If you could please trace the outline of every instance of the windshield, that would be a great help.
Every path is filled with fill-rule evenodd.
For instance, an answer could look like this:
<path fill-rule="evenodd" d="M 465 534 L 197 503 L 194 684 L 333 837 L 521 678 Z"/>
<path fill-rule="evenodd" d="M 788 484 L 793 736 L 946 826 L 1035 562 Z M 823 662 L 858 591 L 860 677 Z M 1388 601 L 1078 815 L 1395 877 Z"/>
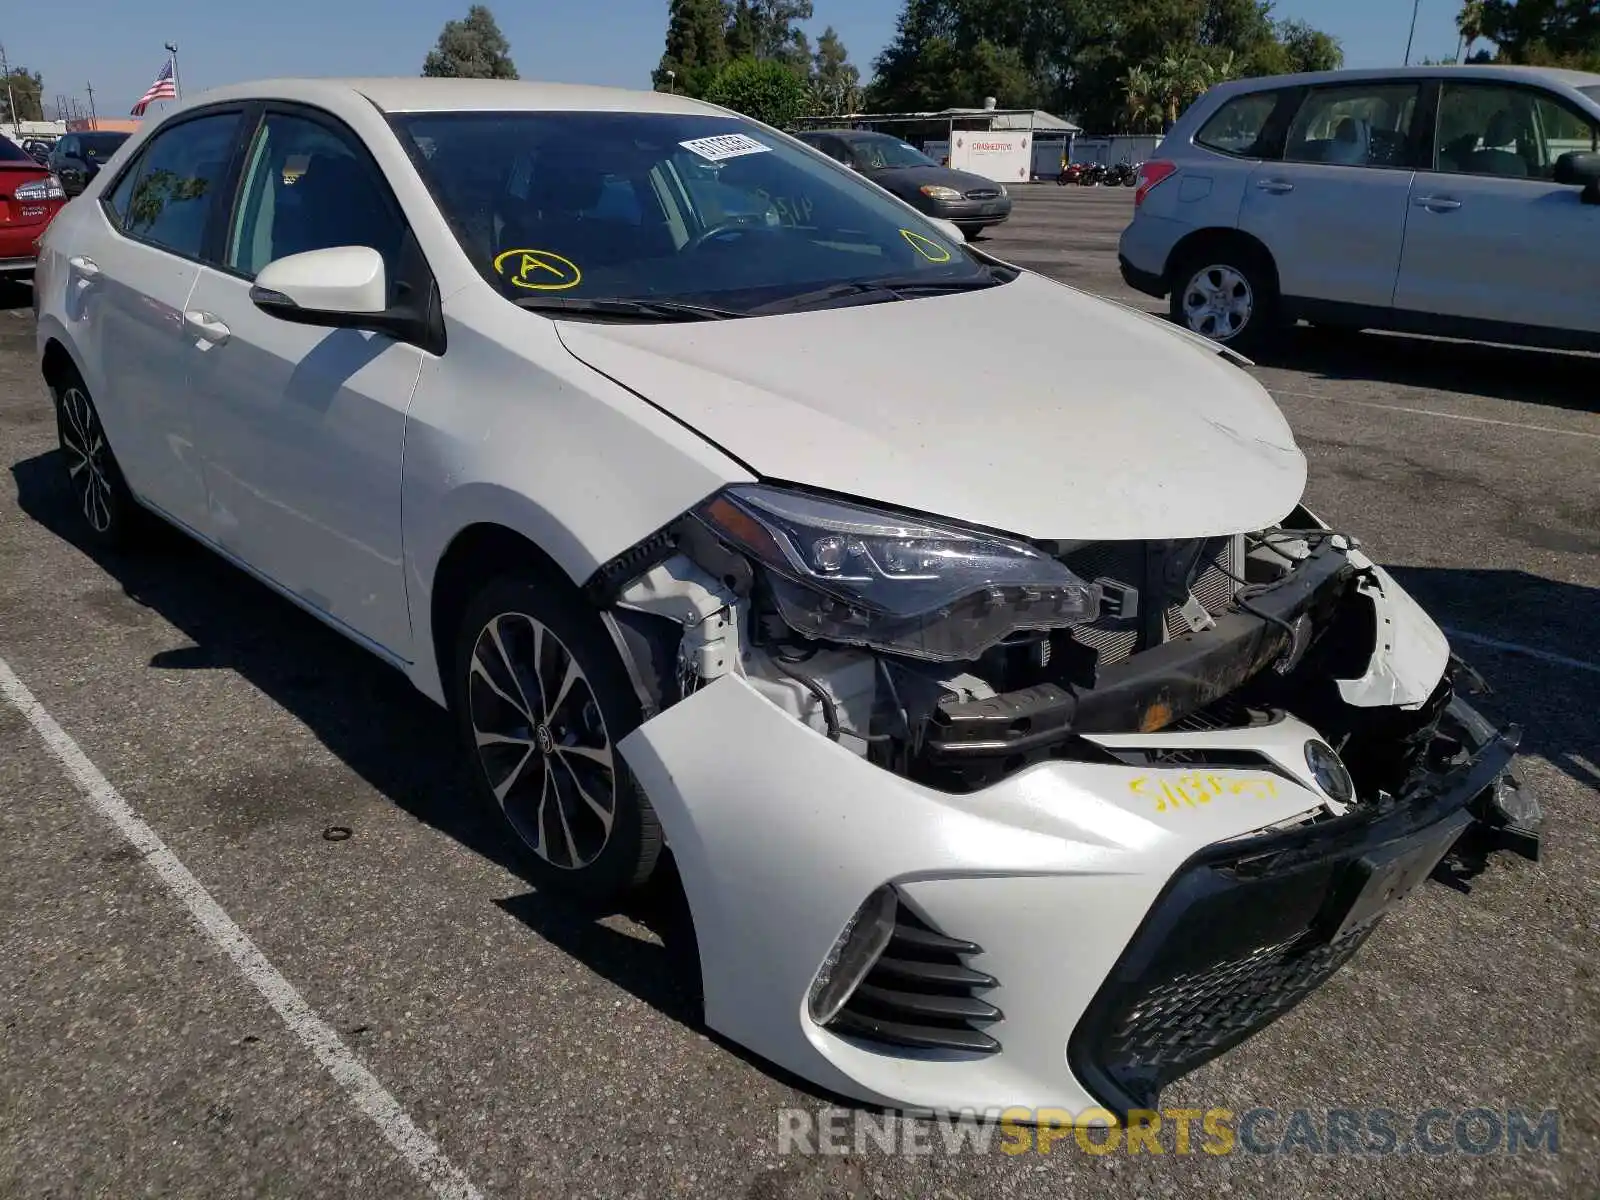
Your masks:
<path fill-rule="evenodd" d="M 616 299 L 697 304 L 740 316 L 843 285 L 890 279 L 935 290 L 993 285 L 1001 276 L 929 222 L 831 160 L 734 117 L 650 113 L 521 112 L 400 115 L 392 119 L 467 255 L 501 294 L 518 301 Z"/>
<path fill-rule="evenodd" d="M 850 138 L 851 147 L 856 163 L 867 168 L 889 168 L 927 166 L 938 166 L 933 160 L 914 147 L 898 139 L 884 135 Z"/>
<path fill-rule="evenodd" d="M 98 160 L 108 159 L 126 139 L 129 135 L 125 133 L 96 133 L 79 135 L 79 140 L 83 153 L 88 157 Z"/>

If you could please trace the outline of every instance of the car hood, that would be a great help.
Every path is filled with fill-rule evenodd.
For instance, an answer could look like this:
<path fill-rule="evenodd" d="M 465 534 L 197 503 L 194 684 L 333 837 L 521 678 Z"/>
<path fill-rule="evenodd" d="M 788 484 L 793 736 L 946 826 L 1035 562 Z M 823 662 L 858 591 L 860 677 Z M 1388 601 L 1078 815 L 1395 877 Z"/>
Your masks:
<path fill-rule="evenodd" d="M 886 189 L 896 192 L 915 193 L 921 186 L 934 185 L 953 188 L 964 193 L 976 189 L 997 190 L 999 186 L 992 180 L 984 176 L 935 165 L 868 169 L 862 172 L 865 176 Z"/>
<path fill-rule="evenodd" d="M 975 292 L 748 319 L 645 325 L 558 321 L 559 336 L 573 355 L 687 425 L 762 476 L 946 517 L 1030 538 L 1100 540 L 1204 537 L 1265 527 L 1285 517 L 1302 497 L 1306 463 L 1274 401 L 1249 374 L 1216 351 L 1147 316 L 1025 272 L 1012 283 Z"/>

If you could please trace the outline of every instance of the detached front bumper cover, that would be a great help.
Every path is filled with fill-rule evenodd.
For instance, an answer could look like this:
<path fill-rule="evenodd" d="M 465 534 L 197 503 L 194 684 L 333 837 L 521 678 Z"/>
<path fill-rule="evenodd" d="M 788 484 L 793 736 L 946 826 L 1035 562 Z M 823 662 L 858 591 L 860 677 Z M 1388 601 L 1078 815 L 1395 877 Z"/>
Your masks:
<path fill-rule="evenodd" d="M 1511 846 L 1534 858 L 1538 835 L 1514 823 L 1503 802 L 1521 730 L 1514 726 L 1498 732 L 1459 697 L 1449 705 L 1449 733 L 1469 747 L 1464 761 L 1422 775 L 1408 792 L 1377 807 L 1283 832 L 1237 839 L 1205 848 L 1176 872 L 1084 1013 L 1069 1041 L 1068 1056 L 1073 1073 L 1115 1114 L 1154 1106 L 1162 1087 L 1259 1031 L 1311 994 L 1359 949 L 1386 911 L 1454 851 L 1464 854 L 1514 828 L 1533 844 Z"/>

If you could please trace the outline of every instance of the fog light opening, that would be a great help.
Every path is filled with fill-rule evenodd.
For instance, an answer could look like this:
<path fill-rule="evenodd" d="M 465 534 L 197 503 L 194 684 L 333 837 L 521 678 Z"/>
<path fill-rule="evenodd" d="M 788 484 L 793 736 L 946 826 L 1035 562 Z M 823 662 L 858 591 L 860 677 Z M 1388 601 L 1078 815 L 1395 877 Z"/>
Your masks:
<path fill-rule="evenodd" d="M 819 970 L 808 995 L 808 1011 L 815 1022 L 824 1026 L 837 1015 L 887 947 L 894 932 L 898 903 L 897 895 L 891 886 L 885 885 L 872 892 L 845 925 Z"/>

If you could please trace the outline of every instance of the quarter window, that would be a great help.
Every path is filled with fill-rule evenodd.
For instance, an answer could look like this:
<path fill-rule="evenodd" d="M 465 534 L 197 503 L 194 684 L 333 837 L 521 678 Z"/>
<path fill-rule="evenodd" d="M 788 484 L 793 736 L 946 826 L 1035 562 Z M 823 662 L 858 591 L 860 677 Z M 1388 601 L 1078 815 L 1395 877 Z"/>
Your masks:
<path fill-rule="evenodd" d="M 1306 98 L 1289 129 L 1284 156 L 1285 161 L 1375 167 L 1407 167 L 1411 161 L 1408 145 L 1420 91 L 1419 84 L 1372 84 L 1315 90 Z"/>
<path fill-rule="evenodd" d="M 225 265 L 250 279 L 271 261 L 306 251 L 354 245 L 371 247 L 383 255 L 391 284 L 397 279 L 405 230 L 376 168 L 363 148 L 323 123 L 292 115 L 268 113 L 256 133 L 245 166 L 242 198 L 230 234 Z"/>
<path fill-rule="evenodd" d="M 1224 153 L 1246 157 L 1265 157 L 1264 135 L 1279 99 L 1279 92 L 1256 92 L 1230 99 L 1204 124 L 1194 139 L 1197 144 Z"/>
<path fill-rule="evenodd" d="M 191 119 L 156 134 L 137 165 L 119 182 L 111 206 L 119 211 L 124 232 L 187 257 L 200 257 L 207 224 L 224 183 L 238 120 L 237 114 L 229 113 Z"/>
<path fill-rule="evenodd" d="M 1435 144 L 1435 169 L 1441 172 L 1511 178 L 1552 179 L 1556 162 L 1564 153 L 1600 150 L 1600 139 L 1595 124 L 1550 96 L 1519 88 L 1446 83 L 1442 88 Z"/>

